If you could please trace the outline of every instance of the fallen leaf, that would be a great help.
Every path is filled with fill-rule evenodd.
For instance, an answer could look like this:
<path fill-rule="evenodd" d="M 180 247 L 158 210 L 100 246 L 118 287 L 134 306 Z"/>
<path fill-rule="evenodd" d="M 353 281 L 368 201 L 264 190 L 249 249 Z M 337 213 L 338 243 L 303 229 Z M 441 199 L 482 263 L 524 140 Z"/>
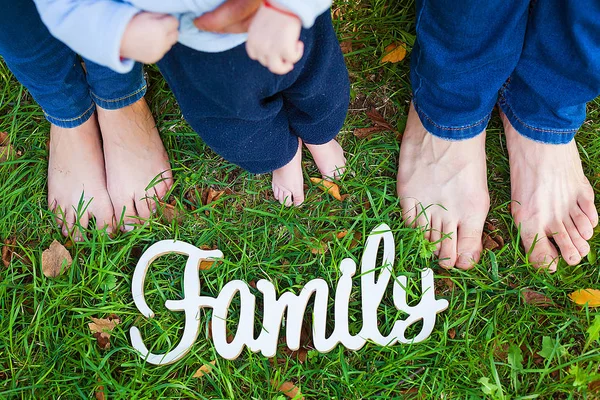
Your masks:
<path fill-rule="evenodd" d="M 595 380 L 597 381 L 593 381 L 588 384 L 588 390 L 593 393 L 595 393 L 600 392 L 600 380 Z"/>
<path fill-rule="evenodd" d="M 500 247 L 499 243 L 496 242 L 488 233 L 484 233 L 483 238 L 483 247 L 485 250 L 492 251 Z"/>
<path fill-rule="evenodd" d="M 104 390 L 104 386 L 99 386 L 97 391 L 95 392 L 95 396 L 96 400 L 105 400 Z"/>
<path fill-rule="evenodd" d="M 101 349 L 106 350 L 110 348 L 110 339 L 111 333 L 117 325 L 121 322 L 119 317 L 113 314 L 107 318 L 91 318 L 93 322 L 88 323 L 88 327 L 93 334 L 96 339 L 98 344 Z"/>
<path fill-rule="evenodd" d="M 338 185 L 330 181 L 322 179 L 323 178 L 310 178 L 311 182 L 321 187 L 323 191 L 327 192 L 336 199 L 340 201 L 342 201 Z"/>
<path fill-rule="evenodd" d="M 376 126 L 375 127 L 357 128 L 354 131 L 354 136 L 360 139 L 365 139 L 370 138 L 373 134 L 385 131 L 382 127 Z"/>
<path fill-rule="evenodd" d="M 549 307 L 554 305 L 552 299 L 541 293 L 526 288 L 521 291 L 521 294 L 526 305 L 527 304 L 532 305 L 540 307 Z"/>
<path fill-rule="evenodd" d="M 9 142 L 9 136 L 7 132 L 0 132 L 0 146 L 3 146 L 8 144 Z"/>
<path fill-rule="evenodd" d="M 448 330 L 448 336 L 450 339 L 454 339 L 456 335 L 456 332 L 454 328 L 452 328 Z"/>
<path fill-rule="evenodd" d="M 376 127 L 377 126 L 383 128 L 384 130 L 395 131 L 396 129 L 381 115 L 377 109 L 373 108 L 372 109 L 366 112 L 366 114 Z"/>
<path fill-rule="evenodd" d="M 406 57 L 407 51 L 404 43 L 400 42 L 390 44 L 390 45 L 386 47 L 384 56 L 381 61 L 382 64 L 388 62 L 393 63 L 397 63 L 401 61 Z"/>
<path fill-rule="evenodd" d="M 340 43 L 340 46 L 343 54 L 347 54 L 352 52 L 353 50 L 353 45 L 351 40 L 345 40 Z"/>
<path fill-rule="evenodd" d="M 14 250 L 11 248 L 16 245 L 16 240 L 17 239 L 14 238 L 10 239 L 6 239 L 2 248 L 1 255 L 2 260 L 3 264 L 5 267 L 9 267 L 12 260 L 14 254 Z"/>
<path fill-rule="evenodd" d="M 341 231 L 336 234 L 336 238 L 341 240 L 342 239 L 348 234 L 348 231 L 347 230 L 343 230 Z"/>
<path fill-rule="evenodd" d="M 171 223 L 175 220 L 180 223 L 182 222 L 185 213 L 181 210 L 177 208 L 173 205 L 160 201 L 159 203 L 162 209 L 162 215 L 165 221 Z"/>
<path fill-rule="evenodd" d="M 212 268 L 215 265 L 216 261 L 211 259 L 201 259 L 199 265 L 199 269 L 202 270 L 208 270 Z"/>
<path fill-rule="evenodd" d="M 311 253 L 315 255 L 319 254 L 323 254 L 327 253 L 328 249 L 327 243 L 320 241 L 318 244 L 314 245 L 313 244 L 310 248 Z"/>
<path fill-rule="evenodd" d="M 67 249 L 61 244 L 58 241 L 54 240 L 48 249 L 43 251 L 42 256 L 42 269 L 43 273 L 46 277 L 53 278 L 58 276 L 66 271 L 72 265 L 72 258 Z"/>
<path fill-rule="evenodd" d="M 212 360 L 209 364 L 205 364 L 197 370 L 193 376 L 195 378 L 200 378 L 206 374 L 210 373 L 212 370 L 216 362 L 216 360 Z"/>
<path fill-rule="evenodd" d="M 208 188 L 205 193 L 203 200 L 203 205 L 208 205 L 212 203 L 217 201 L 225 192 L 224 190 L 215 190 L 212 188 Z"/>
<path fill-rule="evenodd" d="M 281 392 L 288 397 L 292 399 L 299 400 L 303 400 L 304 398 L 298 387 L 291 382 L 285 382 L 281 384 L 273 379 L 271 382 L 273 386 L 277 388 Z"/>
<path fill-rule="evenodd" d="M 359 232 L 354 232 L 352 241 L 351 242 L 349 248 L 351 250 L 358 246 L 362 238 L 362 234 Z"/>
<path fill-rule="evenodd" d="M 570 299 L 577 304 L 583 306 L 587 304 L 590 307 L 596 307 L 600 306 L 600 290 L 594 289 L 581 289 L 574 292 L 569 295 Z"/>

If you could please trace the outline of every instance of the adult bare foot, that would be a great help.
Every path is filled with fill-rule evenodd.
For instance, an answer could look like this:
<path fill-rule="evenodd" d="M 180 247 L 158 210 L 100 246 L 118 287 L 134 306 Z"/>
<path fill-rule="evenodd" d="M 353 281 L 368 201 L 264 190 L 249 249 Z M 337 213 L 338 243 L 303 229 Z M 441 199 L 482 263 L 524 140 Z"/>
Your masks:
<path fill-rule="evenodd" d="M 98 230 L 106 227 L 109 234 L 113 229 L 113 207 L 107 189 L 104 160 L 98 124 L 95 115 L 83 124 L 75 128 L 62 128 L 52 125 L 50 129 L 49 161 L 48 174 L 48 201 L 49 207 L 56 215 L 57 222 L 61 228 L 63 235 L 68 236 L 71 231 L 75 239 L 80 240 L 84 235 L 77 227 L 87 228 L 89 219 L 95 217 Z"/>
<path fill-rule="evenodd" d="M 298 150 L 292 160 L 284 166 L 272 172 L 272 187 L 275 198 L 282 204 L 288 207 L 292 205 L 298 206 L 302 204 L 304 200 L 304 193 L 302 169 L 301 161 L 302 155 L 301 141 L 299 140 Z"/>
<path fill-rule="evenodd" d="M 322 145 L 315 145 L 305 144 L 312 156 L 324 179 L 338 179 L 345 171 L 346 160 L 344 156 L 344 152 L 342 148 L 336 140 L 332 140 Z"/>
<path fill-rule="evenodd" d="M 427 132 L 421 123 L 418 115 L 411 104 L 406 128 L 402 140 L 400 153 L 397 189 L 403 211 L 403 218 L 408 224 L 425 229 L 425 236 L 429 241 L 438 243 L 436 252 L 441 266 L 448 268 L 455 266 L 462 269 L 469 269 L 479 260 L 482 249 L 482 234 L 486 216 L 489 210 L 489 195 L 487 187 L 485 144 L 485 132 L 472 139 L 461 141 L 448 141 L 440 139 Z"/>
<path fill-rule="evenodd" d="M 511 210 L 515 222 L 520 228 L 521 238 L 526 250 L 531 252 L 529 259 L 536 267 L 546 267 L 553 272 L 557 268 L 558 252 L 550 239 L 557 245 L 564 260 L 570 265 L 576 265 L 589 253 L 590 247 L 587 241 L 593 236 L 593 229 L 598 223 L 598 214 L 594 204 L 594 191 L 584 173 L 575 141 L 561 145 L 554 145 L 535 142 L 519 134 L 512 126 L 506 117 L 502 115 L 506 136 L 510 165 L 512 205 Z"/>
<path fill-rule="evenodd" d="M 132 230 L 133 226 L 149 218 L 152 210 L 156 208 L 155 198 L 162 199 L 172 185 L 172 173 L 167 153 L 156 128 L 154 119 L 144 99 L 131 105 L 117 110 L 108 110 L 98 107 L 98 118 L 103 140 L 108 189 L 114 208 L 116 219 L 123 222 L 121 230 Z"/>

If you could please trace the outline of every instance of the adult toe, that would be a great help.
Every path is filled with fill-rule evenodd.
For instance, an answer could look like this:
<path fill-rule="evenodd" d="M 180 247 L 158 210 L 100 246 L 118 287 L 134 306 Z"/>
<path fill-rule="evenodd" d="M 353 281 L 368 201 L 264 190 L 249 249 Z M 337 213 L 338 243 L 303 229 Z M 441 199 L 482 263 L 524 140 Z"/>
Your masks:
<path fill-rule="evenodd" d="M 440 251 L 439 256 L 439 265 L 444 268 L 452 268 L 455 266 L 457 257 L 457 242 L 456 238 L 457 230 L 457 223 L 453 221 L 444 221 L 442 228 L 444 238 L 442 239 Z"/>

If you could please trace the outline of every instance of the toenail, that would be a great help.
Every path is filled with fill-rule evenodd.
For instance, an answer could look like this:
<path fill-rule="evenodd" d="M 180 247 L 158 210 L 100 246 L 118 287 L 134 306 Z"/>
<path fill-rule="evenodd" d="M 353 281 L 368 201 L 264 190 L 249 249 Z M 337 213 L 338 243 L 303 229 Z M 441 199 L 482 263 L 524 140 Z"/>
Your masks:
<path fill-rule="evenodd" d="M 129 232 L 133 231 L 134 227 L 135 226 L 129 225 L 125 225 L 124 224 L 123 229 L 125 232 Z"/>
<path fill-rule="evenodd" d="M 462 266 L 472 266 L 474 262 L 474 258 L 472 254 L 470 253 L 461 253 L 458 259 L 457 265 L 458 264 Z"/>

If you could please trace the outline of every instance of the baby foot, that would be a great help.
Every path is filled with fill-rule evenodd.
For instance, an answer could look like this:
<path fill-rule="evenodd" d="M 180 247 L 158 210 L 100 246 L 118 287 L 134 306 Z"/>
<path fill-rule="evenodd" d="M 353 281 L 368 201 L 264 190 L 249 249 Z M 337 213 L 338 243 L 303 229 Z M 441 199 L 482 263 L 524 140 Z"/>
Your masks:
<path fill-rule="evenodd" d="M 156 207 L 155 199 L 162 199 L 170 188 L 173 182 L 171 169 L 168 156 L 155 125 L 154 119 L 144 99 L 131 105 L 117 110 L 108 110 L 98 107 L 98 117 L 103 140 L 108 189 L 114 208 L 116 219 L 123 222 L 122 230 L 132 230 L 133 226 L 149 218 L 151 213 Z"/>
<path fill-rule="evenodd" d="M 502 115 L 506 137 L 510 168 L 512 204 L 511 211 L 516 225 L 521 227 L 521 238 L 526 251 L 532 251 L 528 259 L 537 267 L 546 267 L 552 272 L 556 270 L 558 255 L 556 247 L 551 243 L 550 238 L 557 245 L 564 260 L 570 265 L 576 265 L 589 253 L 590 247 L 587 241 L 593 236 L 593 229 L 598 223 L 598 214 L 594 204 L 594 191 L 584 174 L 579 154 L 574 140 L 567 144 L 557 145 L 538 143 L 519 134 L 504 115 Z"/>
<path fill-rule="evenodd" d="M 284 166 L 272 172 L 272 187 L 274 196 L 279 202 L 287 207 L 293 205 L 298 206 L 302 204 L 304 200 L 304 191 L 302 169 L 301 161 L 302 155 L 301 141 L 299 140 L 298 150 L 292 160 Z"/>
<path fill-rule="evenodd" d="M 401 142 L 397 188 L 403 213 L 403 217 L 407 224 L 424 229 L 426 239 L 435 244 L 440 266 L 447 268 L 456 267 L 469 270 L 479 260 L 482 250 L 482 233 L 490 202 L 487 186 L 485 144 L 485 132 L 469 140 L 457 141 L 443 140 L 432 135 L 425 130 L 413 106 L 411 105 L 406 128 Z"/>
<path fill-rule="evenodd" d="M 57 222 L 62 231 L 63 235 L 68 236 L 71 231 L 75 240 L 82 240 L 83 234 L 77 227 L 77 223 L 84 229 L 88 227 L 89 218 L 95 218 L 97 228 L 102 230 L 105 226 L 110 234 L 114 229 L 113 214 L 113 207 L 107 189 L 103 151 L 97 121 L 95 115 L 83 124 L 75 128 L 61 128 L 52 124 L 50 131 L 49 159 L 48 174 L 48 199 L 49 209 L 55 213 Z"/>
<path fill-rule="evenodd" d="M 322 145 L 317 145 L 305 144 L 309 150 L 324 179 L 330 180 L 334 179 L 338 180 L 345 171 L 346 160 L 344 156 L 344 152 L 342 148 L 336 140 L 332 140 Z"/>

